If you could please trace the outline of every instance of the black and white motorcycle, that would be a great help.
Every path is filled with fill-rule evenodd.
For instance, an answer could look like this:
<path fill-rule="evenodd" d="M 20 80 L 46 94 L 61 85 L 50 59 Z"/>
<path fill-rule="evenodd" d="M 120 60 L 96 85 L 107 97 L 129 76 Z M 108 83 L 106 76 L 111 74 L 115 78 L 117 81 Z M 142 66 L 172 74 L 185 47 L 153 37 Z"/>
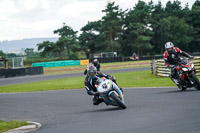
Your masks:
<path fill-rule="evenodd" d="M 124 100 L 124 96 L 122 92 L 118 86 L 112 81 L 108 79 L 99 78 L 98 80 L 99 82 L 97 87 L 96 88 L 99 95 L 99 98 L 103 99 L 104 101 L 107 105 L 118 106 L 123 109 L 126 109 L 126 106 Z"/>

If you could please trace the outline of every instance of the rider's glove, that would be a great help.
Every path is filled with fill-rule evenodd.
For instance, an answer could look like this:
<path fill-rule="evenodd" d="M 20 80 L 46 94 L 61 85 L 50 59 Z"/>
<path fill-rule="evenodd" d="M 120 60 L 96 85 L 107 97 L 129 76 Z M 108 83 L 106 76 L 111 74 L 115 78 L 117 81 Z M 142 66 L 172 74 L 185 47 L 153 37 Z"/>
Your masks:
<path fill-rule="evenodd" d="M 174 65 L 169 65 L 170 68 L 174 68 L 176 66 Z"/>
<path fill-rule="evenodd" d="M 96 92 L 93 92 L 93 95 L 98 95 L 100 93 Z"/>
<path fill-rule="evenodd" d="M 194 57 L 192 56 L 190 56 L 189 59 L 194 59 Z"/>
<path fill-rule="evenodd" d="M 113 81 L 115 81 L 116 80 L 114 76 L 109 75 L 108 78 Z"/>

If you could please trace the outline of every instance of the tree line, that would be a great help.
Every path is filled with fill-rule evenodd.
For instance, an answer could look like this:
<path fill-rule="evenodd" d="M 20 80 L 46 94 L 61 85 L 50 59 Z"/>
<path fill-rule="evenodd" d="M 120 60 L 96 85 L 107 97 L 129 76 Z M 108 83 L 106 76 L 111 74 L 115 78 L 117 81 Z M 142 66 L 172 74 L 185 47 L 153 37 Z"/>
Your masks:
<path fill-rule="evenodd" d="M 200 1 L 198 0 L 193 4 L 191 9 L 189 9 L 189 5 L 187 4 L 183 7 L 181 6 L 181 2 L 177 0 L 167 2 L 165 6 L 163 6 L 161 0 L 157 3 L 153 3 L 153 1 L 147 3 L 141 0 L 139 0 L 131 9 L 123 10 L 117 5 L 113 2 L 108 1 L 108 2 L 105 8 L 102 12 L 104 15 L 100 20 L 88 22 L 87 24 L 80 29 L 81 33 L 82 34 L 78 35 L 78 31 L 74 31 L 71 27 L 63 23 L 63 26 L 59 29 L 53 31 L 54 33 L 59 35 L 58 42 L 53 42 L 45 41 L 37 45 L 39 50 L 42 57 L 59 57 L 61 60 L 63 57 L 67 57 L 70 59 L 77 59 L 79 54 L 85 54 L 87 58 L 90 53 L 109 52 L 117 52 L 121 56 L 130 56 L 134 51 L 138 56 L 147 55 L 159 55 L 163 54 L 164 50 L 164 44 L 169 41 L 172 41 L 175 45 L 181 49 L 190 53 L 198 52 L 200 48 Z"/>

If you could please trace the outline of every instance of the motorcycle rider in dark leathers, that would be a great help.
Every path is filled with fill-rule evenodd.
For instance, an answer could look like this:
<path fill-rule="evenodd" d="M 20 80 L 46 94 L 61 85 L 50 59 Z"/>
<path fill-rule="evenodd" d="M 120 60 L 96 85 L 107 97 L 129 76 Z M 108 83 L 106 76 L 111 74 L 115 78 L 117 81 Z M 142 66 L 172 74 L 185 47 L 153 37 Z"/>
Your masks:
<path fill-rule="evenodd" d="M 193 59 L 193 56 L 192 56 L 185 52 L 181 50 L 177 47 L 174 47 L 174 44 L 171 42 L 167 42 L 165 45 L 165 49 L 166 49 L 163 56 L 164 56 L 165 65 L 171 69 L 171 74 L 170 76 L 174 83 L 177 84 L 178 84 L 178 77 L 176 75 L 177 71 L 176 70 L 176 66 L 178 62 L 179 64 L 180 60 L 181 62 L 180 55 L 190 58 L 188 59 Z"/>
<path fill-rule="evenodd" d="M 94 65 L 97 69 L 98 73 L 100 70 L 100 64 L 98 60 L 96 59 L 94 59 L 94 61 L 88 64 L 87 68 L 90 66 L 90 65 Z M 88 74 L 87 73 L 87 69 L 84 71 L 84 75 Z"/>
<path fill-rule="evenodd" d="M 97 71 L 100 71 L 100 64 L 98 60 L 99 59 L 93 59 L 95 60 L 91 63 L 93 64 L 94 64 L 94 65 L 97 69 Z"/>
<path fill-rule="evenodd" d="M 101 72 L 97 72 L 97 70 L 95 66 L 94 65 L 90 65 L 88 68 L 87 73 L 87 75 L 84 82 L 86 90 L 87 90 L 88 95 L 93 95 L 93 103 L 94 105 L 98 105 L 99 103 L 103 102 L 103 99 L 101 99 L 100 100 L 99 95 L 96 89 L 95 84 L 96 84 L 98 79 L 101 78 L 106 77 L 104 78 L 109 79 L 116 83 L 116 81 L 114 77 L 110 75 L 107 75 Z"/>

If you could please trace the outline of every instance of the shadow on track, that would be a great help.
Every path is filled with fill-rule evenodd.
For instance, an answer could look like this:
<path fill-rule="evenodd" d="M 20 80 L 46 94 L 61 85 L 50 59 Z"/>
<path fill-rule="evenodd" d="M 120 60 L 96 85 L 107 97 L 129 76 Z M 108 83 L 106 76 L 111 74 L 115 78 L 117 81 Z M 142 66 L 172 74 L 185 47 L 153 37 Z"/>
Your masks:
<path fill-rule="evenodd" d="M 88 110 L 77 112 L 71 113 L 74 114 L 83 114 L 92 113 L 103 112 L 116 111 L 124 110 L 118 107 L 113 107 L 115 108 L 105 108 L 92 110 Z"/>
<path fill-rule="evenodd" d="M 179 90 L 173 90 L 175 91 L 169 91 L 161 92 L 157 93 L 160 94 L 173 93 L 186 93 L 189 92 L 187 93 L 196 91 L 198 90 L 183 90 L 185 91 Z"/>
<path fill-rule="evenodd" d="M 104 112 L 111 111 L 124 110 L 118 107 L 113 107 L 115 108 L 109 108 L 99 109 L 88 111 L 91 112 Z"/>

